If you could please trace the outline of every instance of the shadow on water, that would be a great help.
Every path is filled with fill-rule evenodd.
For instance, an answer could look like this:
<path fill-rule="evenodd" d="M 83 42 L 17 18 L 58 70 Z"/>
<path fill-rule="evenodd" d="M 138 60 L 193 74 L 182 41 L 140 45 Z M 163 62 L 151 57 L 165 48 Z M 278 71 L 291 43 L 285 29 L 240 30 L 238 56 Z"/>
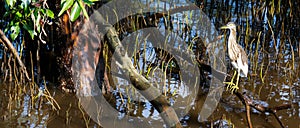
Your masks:
<path fill-rule="evenodd" d="M 236 22 L 239 26 L 237 27 L 238 35 L 238 41 L 245 49 L 248 54 L 250 66 L 250 74 L 248 78 L 242 79 L 239 86 L 241 91 L 253 99 L 255 103 L 260 104 L 266 107 L 273 107 L 285 104 L 292 104 L 291 108 L 276 112 L 284 126 L 291 128 L 300 127 L 300 73 L 300 50 L 300 13 L 298 8 L 300 3 L 293 1 L 281 1 L 278 3 L 255 1 L 244 2 L 229 0 L 222 1 L 198 1 L 196 2 L 210 18 L 217 27 L 225 24 L 230 21 Z M 63 93 L 53 87 L 49 89 L 50 93 L 58 103 L 62 109 L 54 111 L 48 101 L 44 100 L 41 105 L 31 106 L 31 94 L 23 93 L 17 85 L 2 84 L 0 87 L 0 126 L 15 127 L 21 127 L 25 126 L 34 127 L 99 127 L 96 123 L 89 119 L 87 115 L 82 113 L 78 106 L 78 99 L 73 95 Z M 206 95 L 202 94 L 198 94 L 198 99 L 190 113 L 182 119 L 182 124 L 187 127 L 235 127 L 239 128 L 248 126 L 245 112 L 245 108 L 241 102 L 232 94 L 225 92 L 217 108 L 207 122 L 198 123 L 199 112 L 205 99 Z M 110 97 L 112 98 L 111 103 L 121 114 L 127 113 L 133 116 L 148 117 L 157 119 L 158 114 L 148 102 L 132 103 L 128 105 L 128 99 L 124 102 L 119 92 L 127 94 L 126 88 L 117 89 Z M 281 127 L 276 120 L 270 113 L 263 114 L 252 108 L 251 115 L 253 126 L 259 128 L 264 127 L 268 128 Z M 169 93 L 170 101 L 175 101 Z M 228 35 L 228 33 L 219 31 L 223 34 Z M 228 68 L 231 74 L 233 69 Z M 224 39 L 224 46 L 227 44 Z M 131 110 L 128 112 L 123 110 Z M 171 92 L 174 92 L 171 87 Z"/>

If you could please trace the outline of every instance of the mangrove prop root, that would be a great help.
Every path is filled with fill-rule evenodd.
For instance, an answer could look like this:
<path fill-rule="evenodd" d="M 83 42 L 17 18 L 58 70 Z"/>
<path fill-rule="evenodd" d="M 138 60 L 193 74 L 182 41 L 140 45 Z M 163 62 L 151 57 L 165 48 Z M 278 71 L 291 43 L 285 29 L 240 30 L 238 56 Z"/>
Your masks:
<path fill-rule="evenodd" d="M 21 60 L 21 59 L 18 54 L 17 50 L 15 49 L 13 45 L 8 38 L 7 38 L 2 30 L 0 30 L 0 42 L 4 45 L 10 50 L 13 55 L 17 60 L 20 67 L 20 71 L 25 74 L 26 79 L 30 81 L 30 79 L 27 72 L 26 68 L 24 64 Z"/>

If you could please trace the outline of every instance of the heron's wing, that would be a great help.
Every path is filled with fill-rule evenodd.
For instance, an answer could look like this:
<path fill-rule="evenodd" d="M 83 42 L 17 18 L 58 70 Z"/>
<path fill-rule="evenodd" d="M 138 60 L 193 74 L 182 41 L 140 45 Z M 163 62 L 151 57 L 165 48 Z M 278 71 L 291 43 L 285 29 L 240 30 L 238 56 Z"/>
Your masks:
<path fill-rule="evenodd" d="M 238 45 L 239 49 L 238 47 L 239 51 L 239 53 L 242 53 L 238 55 L 241 55 L 242 60 L 242 64 L 245 65 L 249 66 L 248 65 L 248 56 L 244 50 L 241 45 Z"/>
<path fill-rule="evenodd" d="M 241 69 L 243 74 L 240 76 L 244 77 L 247 77 L 248 69 L 248 57 L 246 53 L 243 48 L 239 45 L 238 46 L 240 51 L 239 52 L 237 62 L 238 67 Z"/>
<path fill-rule="evenodd" d="M 242 72 L 240 74 L 241 77 L 247 77 L 248 71 L 248 64 L 246 64 L 242 62 L 242 58 L 240 57 L 238 57 L 237 62 L 238 70 L 240 71 L 241 69 Z M 241 54 L 243 53 L 239 53 L 239 56 L 243 56 Z"/>

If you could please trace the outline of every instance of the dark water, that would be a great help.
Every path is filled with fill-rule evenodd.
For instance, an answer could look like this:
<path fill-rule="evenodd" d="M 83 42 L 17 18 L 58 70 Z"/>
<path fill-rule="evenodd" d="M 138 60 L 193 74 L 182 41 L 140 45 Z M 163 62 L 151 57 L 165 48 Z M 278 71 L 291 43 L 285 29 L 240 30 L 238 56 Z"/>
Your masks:
<path fill-rule="evenodd" d="M 238 33 L 238 41 L 245 49 L 248 55 L 250 65 L 249 70 L 250 74 L 246 79 L 241 79 L 239 91 L 247 94 L 255 103 L 260 104 L 266 107 L 274 107 L 286 104 L 291 104 L 292 108 L 281 110 L 276 113 L 285 127 L 294 128 L 300 128 L 300 68 L 299 64 L 300 58 L 300 22 L 300 13 L 298 9 L 300 3 L 296 1 L 280 1 L 281 4 L 269 2 L 251 1 L 245 1 L 241 2 L 237 1 L 224 1 L 213 1 L 197 2 L 198 6 L 203 6 L 203 10 L 217 27 L 225 24 L 230 21 L 234 21 L 239 25 L 237 29 Z M 50 95 L 58 102 L 61 110 L 55 110 L 58 106 L 52 107 L 52 103 L 44 97 L 41 102 L 39 97 L 33 101 L 32 97 L 36 96 L 37 92 L 32 96 L 28 86 L 12 84 L 1 84 L 0 87 L 0 126 L 5 127 L 100 127 L 78 108 L 78 100 L 75 95 L 62 93 L 59 89 L 49 88 Z M 224 92 L 217 108 L 206 123 L 198 122 L 199 112 L 204 101 L 202 100 L 205 95 L 199 95 L 198 100 L 189 114 L 182 119 L 182 124 L 187 127 L 235 127 L 240 128 L 247 127 L 245 107 L 232 93 Z M 158 113 L 149 102 L 143 102 L 142 104 L 134 103 L 130 105 L 122 101 L 118 94 L 120 92 L 126 93 L 125 87 L 114 92 L 112 103 L 115 108 L 120 111 L 120 119 L 127 112 L 121 111 L 131 109 L 132 113 L 127 113 L 133 116 L 137 116 L 161 120 Z M 264 114 L 252 109 L 251 112 L 251 118 L 253 126 L 257 128 L 267 128 L 280 127 L 274 116 L 269 113 Z M 172 93 L 177 89 L 170 87 Z M 227 34 L 225 31 L 219 31 L 223 34 Z M 232 73 L 232 69 L 228 68 L 230 73 Z M 170 98 L 171 104 L 174 100 Z"/>

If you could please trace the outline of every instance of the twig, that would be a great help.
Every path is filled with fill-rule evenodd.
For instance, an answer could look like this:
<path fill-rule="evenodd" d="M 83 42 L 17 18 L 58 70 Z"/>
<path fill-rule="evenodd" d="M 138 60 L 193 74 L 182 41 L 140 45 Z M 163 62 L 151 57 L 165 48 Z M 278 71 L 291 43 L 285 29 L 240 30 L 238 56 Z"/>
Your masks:
<path fill-rule="evenodd" d="M 249 128 L 253 128 L 251 120 L 251 115 L 250 110 L 251 110 L 250 106 L 248 102 L 243 102 L 245 106 L 246 109 L 246 113 L 247 121 Z M 250 98 L 247 97 L 247 101 L 251 101 L 249 100 L 248 99 Z M 246 98 L 245 96 L 244 98 Z"/>
<path fill-rule="evenodd" d="M 247 103 L 246 105 L 245 103 L 246 111 L 247 120 L 249 128 L 253 128 L 251 120 L 250 107 Z"/>

